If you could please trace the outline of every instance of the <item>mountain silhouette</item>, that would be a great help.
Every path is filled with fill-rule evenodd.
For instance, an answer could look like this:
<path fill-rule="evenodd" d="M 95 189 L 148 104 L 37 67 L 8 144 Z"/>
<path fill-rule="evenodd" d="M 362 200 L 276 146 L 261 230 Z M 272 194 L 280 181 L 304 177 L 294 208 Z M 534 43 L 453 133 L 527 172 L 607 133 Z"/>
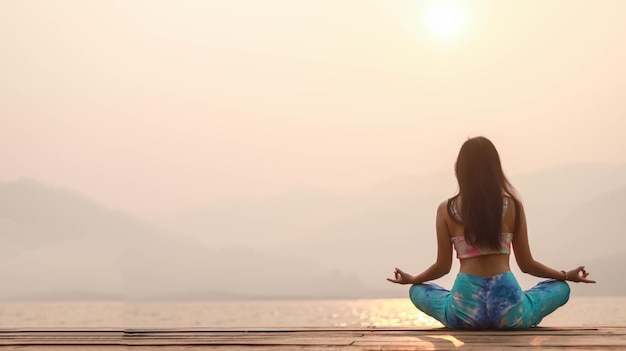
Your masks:
<path fill-rule="evenodd" d="M 49 187 L 29 178 L 0 185 L 0 270 L 5 284 L 0 299 L 40 298 L 92 298 L 104 296 L 135 300 L 163 299 L 284 298 L 353 298 L 406 296 L 406 289 L 385 282 L 395 266 L 417 273 L 434 262 L 436 245 L 434 222 L 437 205 L 456 190 L 452 174 L 415 177 L 407 176 L 387 180 L 351 196 L 337 196 L 319 189 L 303 187 L 265 199 L 230 199 L 214 202 L 202 208 L 148 221 L 102 205 L 70 189 Z M 520 192 L 526 208 L 530 242 L 535 258 L 555 268 L 568 269 L 580 264 L 586 265 L 600 283 L 592 287 L 578 287 L 584 294 L 613 295 L 623 293 L 622 283 L 602 284 L 601 278 L 620 276 L 626 254 L 624 229 L 626 185 L 626 167 L 622 165 L 567 165 L 512 178 Z M 529 287 L 539 279 L 519 273 L 520 283 Z M 449 274 L 438 282 L 444 285 L 451 285 L 455 274 Z M 512 268 L 519 274 L 512 259 Z"/>
<path fill-rule="evenodd" d="M 33 180 L 20 180 L 0 185 L 0 273 L 4 278 L 4 287 L 0 293 L 0 299 L 40 298 L 84 298 L 104 296 L 135 300 L 188 296 L 212 298 L 228 295 L 241 298 L 284 297 L 362 297 L 368 293 L 354 275 L 339 272 L 293 255 L 278 255 L 236 246 L 214 249 L 192 239 L 163 230 L 154 225 L 119 211 L 110 209 L 71 190 L 46 186 Z"/>
<path fill-rule="evenodd" d="M 351 196 L 338 197 L 310 187 L 267 199 L 231 201 L 224 205 L 216 202 L 205 208 L 161 219 L 161 223 L 171 230 L 186 234 L 213 247 L 232 245 L 243 245 L 271 253 L 280 254 L 297 252 L 300 257 L 349 273 L 355 274 L 370 288 L 382 289 L 387 295 L 402 296 L 406 292 L 383 282 L 396 265 L 416 274 L 434 262 L 436 250 L 435 229 L 435 212 L 439 203 L 456 192 L 455 176 L 451 173 L 426 176 L 406 176 L 389 179 Z M 626 184 L 626 165 L 577 164 L 559 166 L 510 178 L 519 192 L 526 209 L 531 247 L 536 258 L 549 265 L 561 269 L 587 263 L 620 250 L 624 252 L 624 238 L 620 213 L 626 211 L 625 203 L 618 201 Z M 537 278 L 521 274 L 519 279 L 527 287 L 537 282 Z M 614 225 L 618 228 L 605 236 L 613 240 L 598 240 L 596 233 L 609 230 Z M 442 283 L 450 285 L 454 278 L 453 273 L 441 279 Z M 604 288 L 598 285 L 597 289 L 600 294 Z M 455 259 L 453 271 L 458 264 Z M 511 265 L 516 270 L 513 259 Z"/>

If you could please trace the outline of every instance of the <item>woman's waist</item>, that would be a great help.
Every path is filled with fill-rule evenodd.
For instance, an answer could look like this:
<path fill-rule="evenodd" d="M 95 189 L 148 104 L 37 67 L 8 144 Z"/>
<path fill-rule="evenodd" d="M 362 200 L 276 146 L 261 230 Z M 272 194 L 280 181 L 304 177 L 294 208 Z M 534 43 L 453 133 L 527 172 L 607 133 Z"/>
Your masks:
<path fill-rule="evenodd" d="M 515 288 L 512 290 L 517 290 L 521 289 L 515 277 L 511 271 L 507 271 L 498 274 L 486 277 L 474 275 L 474 274 L 459 272 L 457 276 L 452 290 L 458 291 L 459 289 L 467 291 L 483 291 L 481 290 L 490 291 L 498 287 L 505 286 L 508 288 Z"/>
<path fill-rule="evenodd" d="M 460 259 L 460 266 L 459 273 L 467 274 L 483 278 L 487 278 L 499 275 L 510 271 L 509 258 L 511 256 L 504 254 L 498 254 L 494 255 L 490 255 L 464 259 Z"/>

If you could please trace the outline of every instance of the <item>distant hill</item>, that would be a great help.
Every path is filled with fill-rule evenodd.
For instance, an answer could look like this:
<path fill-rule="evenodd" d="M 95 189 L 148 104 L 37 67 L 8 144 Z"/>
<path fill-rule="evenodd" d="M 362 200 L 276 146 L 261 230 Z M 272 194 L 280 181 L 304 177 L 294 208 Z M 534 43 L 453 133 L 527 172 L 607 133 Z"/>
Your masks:
<path fill-rule="evenodd" d="M 330 270 L 316 263 L 295 256 L 270 254 L 248 248 L 238 247 L 212 249 L 192 239 L 162 230 L 153 225 L 118 211 L 107 208 L 75 192 L 65 189 L 51 188 L 30 179 L 0 184 L 0 274 L 3 278 L 3 288 L 0 292 L 0 300 L 31 299 L 84 299 L 121 297 L 134 300 L 189 296 L 222 299 L 225 293 L 240 297 L 291 296 L 364 297 L 370 293 L 355 276 Z"/>
<path fill-rule="evenodd" d="M 406 296 L 406 288 L 385 282 L 395 266 L 417 273 L 430 265 L 435 259 L 435 213 L 437 205 L 456 190 L 453 173 L 421 177 L 399 177 L 382 182 L 352 196 L 339 197 L 318 189 L 304 187 L 269 198 L 253 200 L 231 199 L 214 202 L 200 209 L 146 221 L 106 207 L 71 190 L 48 187 L 31 179 L 0 184 L 0 273 L 4 277 L 0 300 L 20 297 L 85 298 L 121 296 L 127 299 L 151 299 L 298 298 L 353 298 Z M 558 269 L 568 269 L 584 263 L 597 278 L 620 276 L 624 264 L 626 196 L 626 167 L 622 165 L 577 165 L 560 167 L 512 178 L 521 193 L 527 212 L 530 242 L 535 258 Z M 600 283 L 586 293 L 599 295 L 624 294 L 620 284 Z M 445 286 L 452 284 L 454 273 L 439 280 Z M 520 277 L 521 282 L 532 285 L 533 277 Z"/>
<path fill-rule="evenodd" d="M 384 282 L 396 265 L 414 273 L 426 268 L 435 260 L 435 212 L 438 204 L 456 191 L 454 173 L 428 176 L 407 176 L 389 179 L 350 197 L 337 197 L 316 189 L 304 188 L 276 197 L 252 201 L 230 200 L 224 203 L 216 202 L 204 208 L 155 220 L 169 229 L 182 233 L 213 247 L 236 244 L 256 248 L 261 251 L 279 254 L 290 253 L 341 271 L 355 274 L 371 289 L 381 289 L 386 295 L 405 296 L 405 290 Z M 603 197 L 624 198 L 621 190 L 626 189 L 626 165 L 590 165 L 566 165 L 514 177 L 512 181 L 519 191 L 526 207 L 531 247 L 536 258 L 549 265 L 563 269 L 572 265 L 585 264 L 624 247 L 626 238 L 619 214 L 626 212 L 626 203 Z M 617 225 L 610 233 L 604 235 L 611 240 L 597 240 L 598 236 L 589 234 L 610 230 L 611 225 Z M 453 278 L 449 276 L 441 280 L 447 285 Z"/>
<path fill-rule="evenodd" d="M 620 252 L 624 252 L 626 237 L 626 187 L 597 195 L 596 197 L 581 204 L 575 208 L 554 218 L 553 222 L 544 224 L 545 229 L 536 231 L 536 235 L 550 236 L 553 241 L 559 241 L 563 243 L 563 257 L 578 258 L 587 261 L 613 255 Z M 626 265 L 626 255 L 622 260 Z M 542 252 L 541 247 L 537 251 Z"/>
<path fill-rule="evenodd" d="M 530 173 L 518 175 L 512 178 L 513 183 L 520 192 L 523 200 L 531 208 L 535 206 L 546 207 L 563 207 L 570 210 L 602 194 L 626 187 L 626 164 L 566 164 Z"/>
<path fill-rule="evenodd" d="M 619 224 L 624 222 L 624 213 L 626 205 L 622 199 L 626 188 L 626 164 L 609 165 L 603 164 L 575 164 L 555 167 L 545 170 L 519 176 L 512 180 L 520 192 L 525 205 L 531 244 L 534 248 L 538 258 L 545 258 L 556 248 L 561 248 L 564 253 L 558 257 L 563 259 L 577 257 L 588 260 L 615 252 L 626 243 L 626 228 Z"/>

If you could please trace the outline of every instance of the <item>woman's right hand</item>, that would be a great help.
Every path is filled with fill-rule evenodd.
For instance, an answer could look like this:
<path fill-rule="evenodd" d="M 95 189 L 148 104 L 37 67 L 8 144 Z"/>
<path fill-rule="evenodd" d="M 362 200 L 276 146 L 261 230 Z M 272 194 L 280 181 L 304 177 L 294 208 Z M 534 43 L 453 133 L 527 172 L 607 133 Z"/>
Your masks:
<path fill-rule="evenodd" d="M 571 270 L 567 272 L 567 279 L 568 281 L 577 282 L 592 283 L 596 283 L 596 281 L 586 279 L 589 274 L 584 268 L 584 266 L 579 266 L 578 268 Z"/>
<path fill-rule="evenodd" d="M 403 271 L 397 268 L 395 268 L 394 273 L 394 278 L 387 278 L 388 281 L 399 284 L 415 284 L 415 278 L 414 276 Z"/>

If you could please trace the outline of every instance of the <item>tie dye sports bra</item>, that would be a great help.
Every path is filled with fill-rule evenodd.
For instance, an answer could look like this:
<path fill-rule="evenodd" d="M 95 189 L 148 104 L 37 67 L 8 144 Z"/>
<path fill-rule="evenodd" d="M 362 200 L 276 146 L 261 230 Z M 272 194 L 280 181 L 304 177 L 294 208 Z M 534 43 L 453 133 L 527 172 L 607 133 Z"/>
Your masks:
<path fill-rule="evenodd" d="M 457 253 L 457 258 L 461 259 L 493 254 L 510 254 L 510 248 L 513 237 L 513 233 L 501 233 L 500 238 L 500 246 L 498 249 L 474 247 L 467 242 L 464 236 L 451 237 L 452 243 Z M 456 208 L 455 203 L 456 197 L 455 197 L 448 200 L 448 211 L 451 217 L 456 221 L 462 224 L 461 217 Z M 502 215 L 504 219 L 509 201 L 506 195 L 503 199 L 503 208 Z M 517 226 L 517 213 L 516 215 L 516 228 Z"/>

